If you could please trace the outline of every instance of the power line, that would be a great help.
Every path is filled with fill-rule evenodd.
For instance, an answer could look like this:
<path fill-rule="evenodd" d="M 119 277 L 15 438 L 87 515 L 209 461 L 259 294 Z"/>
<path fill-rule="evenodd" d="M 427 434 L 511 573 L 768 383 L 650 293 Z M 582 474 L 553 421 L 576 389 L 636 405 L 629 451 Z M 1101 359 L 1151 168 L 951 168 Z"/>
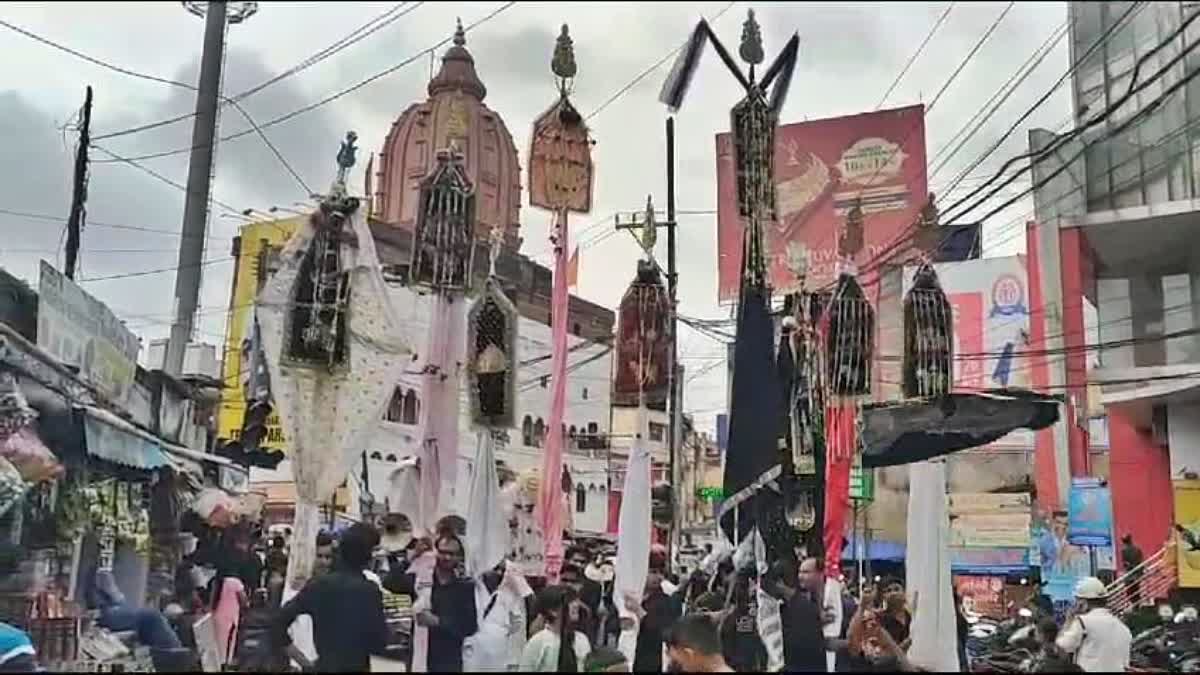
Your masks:
<path fill-rule="evenodd" d="M 925 48 L 945 21 L 956 3 L 951 2 L 937 20 L 928 33 L 885 92 L 875 107 L 877 111 L 885 104 L 888 98 L 898 85 L 914 63 L 920 56 L 923 52 Z"/>
<path fill-rule="evenodd" d="M 162 182 L 178 189 L 182 191 L 186 194 L 188 190 L 185 186 L 162 175 L 132 159 L 121 156 L 103 147 L 93 143 L 92 147 L 110 156 L 116 161 L 120 161 L 144 172 Z M 236 215 L 242 215 L 239 210 L 209 195 L 207 197 L 209 201 L 220 206 L 229 212 Z"/>
<path fill-rule="evenodd" d="M 177 81 L 159 77 L 121 67 L 83 53 L 49 39 L 38 35 L 4 20 L 0 20 L 0 26 L 7 28 L 24 36 L 98 66 L 127 76 L 177 87 L 194 90 L 194 86 Z"/>
<path fill-rule="evenodd" d="M 1053 50 L 1068 34 L 1068 25 L 1064 22 L 1050 36 L 1010 78 L 959 132 L 936 153 L 930 163 L 936 165 L 930 176 L 930 183 L 941 171 L 999 109 L 1025 80 L 1035 71 Z M 949 189 L 954 190 L 957 185 L 952 185 Z M 970 132 L 962 136 L 969 127 Z"/>
<path fill-rule="evenodd" d="M 173 272 L 177 272 L 188 267 L 173 266 L 171 267 L 139 271 L 96 277 L 82 278 L 77 280 L 77 283 L 82 283 L 113 280 L 138 277 Z M 215 264 L 225 263 L 237 259 L 233 257 L 224 257 L 226 258 L 212 259 L 200 263 L 193 267 L 204 267 Z"/>
<path fill-rule="evenodd" d="M 984 161 L 995 152 L 1030 115 L 1044 104 L 1085 61 L 1102 45 L 1112 36 L 1119 27 L 1136 12 L 1140 12 L 1146 6 L 1144 2 L 1134 2 L 1091 46 L 1079 59 L 1075 60 L 1063 75 L 1031 106 L 981 155 L 974 162 L 968 166 L 956 177 L 954 185 L 957 185 L 957 180 L 973 171 Z M 975 193 L 966 197 L 971 198 Z M 957 203 L 950 207 L 952 210 Z"/>
<path fill-rule="evenodd" d="M 419 1 L 400 14 L 388 17 L 410 3 L 401 2 L 360 26 L 347 35 L 280 74 L 233 96 L 226 100 L 225 104 L 233 104 L 242 101 L 251 96 L 340 52 L 415 10 L 425 3 Z M 95 140 L 104 140 L 158 128 L 189 119 L 195 116 L 195 111 L 167 119 L 100 135 Z"/>
<path fill-rule="evenodd" d="M 443 39 L 400 62 L 369 77 L 313 103 L 307 105 L 258 125 L 263 130 L 288 121 L 345 96 L 405 67 L 453 40 L 452 36 Z M 141 161 L 188 153 L 201 148 L 187 147 L 173 150 L 141 155 L 130 158 L 132 160 Z M 506 3 L 468 26 L 463 30 L 472 30 L 494 18 L 518 3 L 514 0 Z M 228 142 L 255 132 L 251 128 L 218 138 L 218 142 Z"/>

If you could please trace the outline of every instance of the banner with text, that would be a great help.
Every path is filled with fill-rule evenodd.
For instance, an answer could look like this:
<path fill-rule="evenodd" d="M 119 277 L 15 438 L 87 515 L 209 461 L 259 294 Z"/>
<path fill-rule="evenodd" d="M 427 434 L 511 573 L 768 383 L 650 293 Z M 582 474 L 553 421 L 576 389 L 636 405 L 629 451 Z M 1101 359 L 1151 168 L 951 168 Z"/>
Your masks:
<path fill-rule="evenodd" d="M 794 291 L 797 281 L 787 264 L 789 246 L 802 245 L 808 252 L 807 283 L 810 288 L 824 286 L 833 280 L 837 261 L 837 239 L 847 213 L 858 201 L 864 214 L 865 246 L 856 259 L 861 268 L 869 265 L 873 259 L 903 257 L 909 250 L 913 227 L 927 199 L 924 105 L 906 107 L 778 126 L 775 137 L 776 220 L 764 232 L 771 286 L 778 294 Z M 718 300 L 732 301 L 738 298 L 744 224 L 738 215 L 735 159 L 731 133 L 723 133 L 716 136 L 718 208 Z"/>
<path fill-rule="evenodd" d="M 118 403 L 125 403 L 134 381 L 140 344 L 138 337 L 104 304 L 86 292 L 44 260 L 40 263 L 37 345 L 66 365 L 78 368 L 81 378 Z"/>

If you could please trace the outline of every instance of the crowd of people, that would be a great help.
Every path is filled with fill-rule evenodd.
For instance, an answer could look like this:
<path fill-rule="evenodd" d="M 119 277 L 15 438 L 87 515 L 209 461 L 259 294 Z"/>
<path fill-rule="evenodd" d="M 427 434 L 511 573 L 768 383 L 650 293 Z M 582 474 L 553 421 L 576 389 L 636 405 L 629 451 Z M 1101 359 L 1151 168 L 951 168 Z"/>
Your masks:
<path fill-rule="evenodd" d="M 615 597 L 611 552 L 579 545 L 568 548 L 558 583 L 523 576 L 503 562 L 473 578 L 466 574 L 464 541 L 452 526 L 409 538 L 402 546 L 381 546 L 381 533 L 369 524 L 355 524 L 337 535 L 319 534 L 312 576 L 284 588 L 290 544 L 282 535 L 255 551 L 250 535 L 232 531 L 213 551 L 190 551 L 177 573 L 175 601 L 164 611 L 129 607 L 107 571 L 97 572 L 94 592 L 103 623 L 115 630 L 133 630 L 144 645 L 166 649 L 196 645 L 183 617 L 209 616 L 222 662 L 244 671 L 369 672 L 373 656 L 398 657 L 385 614 L 385 596 L 409 597 L 416 627 L 405 670 L 432 672 L 918 672 L 926 670 L 909 658 L 915 616 L 901 581 L 882 578 L 855 594 L 855 585 L 830 580 L 819 558 L 799 556 L 800 563 L 779 559 L 763 573 L 732 555 L 709 556 L 709 562 L 681 576 L 672 573 L 661 550 L 652 553 L 642 596 Z M 1132 638 L 1129 628 L 1106 608 L 1104 584 L 1086 577 L 1075 591 L 1079 603 L 1060 624 L 1050 608 L 1032 602 L 1017 620 L 1024 627 L 1009 640 L 1025 641 L 1036 654 L 1028 669 L 1033 672 L 1112 672 L 1128 668 Z M 33 662 L 28 636 L 0 624 L 0 671 Z M 958 635 L 960 669 L 966 671 L 967 620 L 956 595 Z M 758 608 L 765 601 L 778 608 L 778 626 L 765 626 Z M 418 560 L 433 561 L 422 574 Z M 768 647 L 778 637 L 774 659 Z"/>
<path fill-rule="evenodd" d="M 265 667 L 292 667 L 323 672 L 369 671 L 373 656 L 393 656 L 383 597 L 393 594 L 410 598 L 425 672 L 761 672 L 781 665 L 784 672 L 921 672 L 923 668 L 909 659 L 914 617 L 902 582 L 883 578 L 857 594 L 853 584 L 830 583 L 819 557 L 777 561 L 761 577 L 751 564 L 739 568 L 728 554 L 709 567 L 676 576 L 659 550 L 651 554 L 646 585 L 641 597 L 615 597 L 611 563 L 601 551 L 581 545 L 568 548 L 558 583 L 525 578 L 504 563 L 471 579 L 466 573 L 462 533 L 447 525 L 428 536 L 414 536 L 402 547 L 381 547 L 381 533 L 368 524 L 355 524 L 335 538 L 325 532 L 318 536 L 313 576 L 284 589 L 289 543 L 280 535 L 255 555 L 245 540 L 231 539 L 223 566 L 195 598 L 212 613 L 214 626 L 232 656 L 239 623 L 252 622 L 256 609 L 272 655 L 256 662 Z M 1129 630 L 1103 606 L 1103 584 L 1087 579 L 1078 592 L 1081 604 L 1060 628 L 1051 616 L 1040 616 L 1029 636 L 1040 645 L 1035 670 L 1043 673 L 1123 669 L 1129 658 Z M 771 664 L 766 627 L 760 626 L 760 590 L 778 603 L 783 663 Z M 959 664 L 966 671 L 966 620 L 957 601 Z M 436 561 L 423 581 L 415 563 L 425 555 Z M 254 666 L 240 653 L 237 663 L 243 671 Z M 628 644 L 621 636 L 633 632 Z"/>

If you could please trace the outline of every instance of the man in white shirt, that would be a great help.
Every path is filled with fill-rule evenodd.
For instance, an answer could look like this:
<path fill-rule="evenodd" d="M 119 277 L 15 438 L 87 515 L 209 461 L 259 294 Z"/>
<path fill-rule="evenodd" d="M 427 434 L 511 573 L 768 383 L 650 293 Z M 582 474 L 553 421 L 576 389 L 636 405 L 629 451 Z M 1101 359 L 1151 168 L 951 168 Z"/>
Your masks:
<path fill-rule="evenodd" d="M 1100 580 L 1094 577 L 1088 577 L 1081 580 L 1076 589 L 1077 608 L 1073 610 L 1056 642 L 1058 648 L 1067 653 L 1075 655 L 1077 665 L 1086 672 L 1124 672 L 1129 665 L 1132 636 L 1128 627 L 1106 608 L 1106 588 Z"/>

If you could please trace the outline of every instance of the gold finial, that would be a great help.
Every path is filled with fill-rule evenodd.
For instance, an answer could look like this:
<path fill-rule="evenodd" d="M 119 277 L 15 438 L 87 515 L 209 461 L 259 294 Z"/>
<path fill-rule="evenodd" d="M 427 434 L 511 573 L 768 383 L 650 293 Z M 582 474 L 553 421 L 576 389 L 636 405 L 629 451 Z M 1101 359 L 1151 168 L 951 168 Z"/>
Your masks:
<path fill-rule="evenodd" d="M 742 59 L 752 66 L 760 64 L 764 61 L 764 52 L 760 28 L 756 20 L 754 12 L 752 8 L 748 12 L 748 18 L 744 23 L 739 53 Z"/>
<path fill-rule="evenodd" d="M 489 235 L 489 241 L 490 245 L 489 256 L 490 276 L 495 276 L 497 263 L 500 256 L 501 249 L 504 239 L 504 230 L 498 225 L 492 228 Z"/>
<path fill-rule="evenodd" d="M 657 228 L 654 209 L 651 196 L 648 195 L 646 203 L 645 219 L 643 226 L 641 241 L 642 248 L 649 254 L 652 253 L 657 240 Z"/>
<path fill-rule="evenodd" d="M 573 79 L 578 71 L 573 48 L 573 41 L 569 34 L 568 25 L 564 23 L 561 28 L 561 32 L 557 40 L 551 64 L 552 71 L 556 76 L 564 80 Z"/>
<path fill-rule="evenodd" d="M 456 28 L 453 39 L 453 44 L 460 47 L 465 45 L 465 32 L 460 18 L 456 18 Z"/>

